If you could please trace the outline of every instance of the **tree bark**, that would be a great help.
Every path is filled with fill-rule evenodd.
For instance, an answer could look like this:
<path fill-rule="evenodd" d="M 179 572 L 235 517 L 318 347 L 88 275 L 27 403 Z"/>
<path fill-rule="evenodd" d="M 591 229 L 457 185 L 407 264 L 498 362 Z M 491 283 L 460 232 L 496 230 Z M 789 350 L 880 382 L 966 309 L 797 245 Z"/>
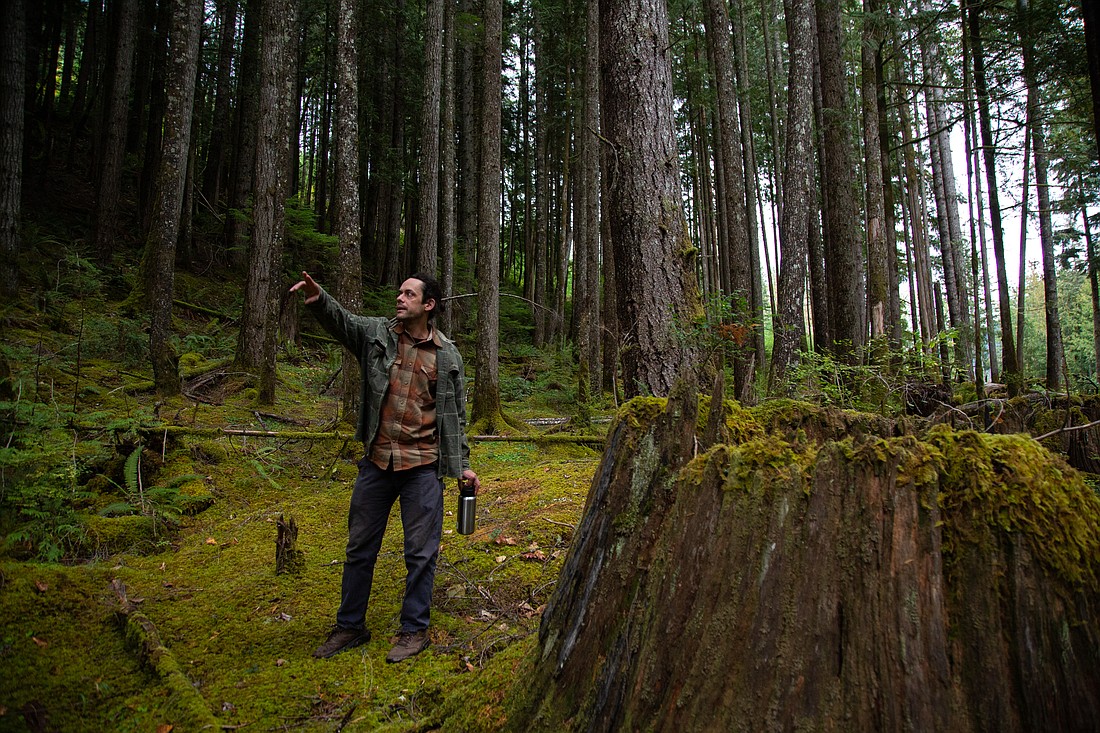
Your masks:
<path fill-rule="evenodd" d="M 120 0 L 116 12 L 117 27 L 110 90 L 105 109 L 103 134 L 104 140 L 96 188 L 95 221 L 95 249 L 100 259 L 106 261 L 116 246 L 120 230 L 119 200 L 121 196 L 128 115 L 133 69 L 136 0 Z"/>
<path fill-rule="evenodd" d="M 203 0 L 172 0 L 163 142 L 150 235 L 146 244 L 145 273 L 151 311 L 150 348 L 155 387 L 159 395 L 174 395 L 180 392 L 178 358 L 170 342 L 172 304 L 174 296 L 175 253 L 183 210 L 184 190 L 190 153 L 196 74 L 201 41 Z"/>
<path fill-rule="evenodd" d="M 993 134 L 990 110 L 990 97 L 986 78 L 984 48 L 982 36 L 981 5 L 975 0 L 968 0 L 966 6 L 971 56 L 973 65 L 975 90 L 978 108 L 985 171 L 988 184 L 987 196 L 993 239 L 994 258 L 997 270 L 1002 354 L 1002 375 L 1012 395 L 1022 390 L 1022 375 L 1016 359 L 1014 338 L 1012 330 L 1011 309 L 1005 260 L 1003 231 L 996 168 L 996 150 Z"/>
<path fill-rule="evenodd" d="M 814 216 L 813 159 L 815 152 L 812 127 L 813 115 L 813 0 L 786 0 L 785 7 L 789 53 L 787 96 L 786 142 L 783 174 L 784 198 L 782 205 L 781 244 L 778 290 L 778 308 L 773 323 L 774 339 L 768 386 L 769 395 L 784 391 L 789 368 L 796 364 L 805 336 L 804 291 L 810 232 L 810 218 Z"/>
<path fill-rule="evenodd" d="M 580 302 L 577 312 L 577 344 L 580 361 L 580 374 L 588 376 L 587 390 L 598 393 L 601 385 L 600 365 L 602 336 L 599 315 L 600 293 L 600 186 L 599 151 L 600 118 L 599 99 L 599 0 L 590 0 L 586 4 L 583 91 L 584 102 L 582 123 L 578 134 L 581 169 L 581 185 L 583 205 L 579 219 L 576 260 L 584 259 L 584 280 L 574 290 L 574 305 L 576 309 L 579 292 Z"/>
<path fill-rule="evenodd" d="M 613 151 L 606 211 L 615 237 L 613 242 L 621 325 L 626 340 L 623 367 L 624 389 L 628 395 L 669 393 L 676 375 L 697 365 L 696 347 L 678 338 L 677 333 L 702 314 L 695 271 L 695 250 L 690 241 L 682 208 L 678 153 L 675 141 L 667 11 L 663 0 L 633 0 L 629 2 L 600 3 L 601 86 L 606 138 Z"/>
<path fill-rule="evenodd" d="M 225 221 L 225 245 L 233 265 L 242 266 L 247 262 L 250 225 L 246 212 L 253 187 L 256 162 L 256 147 L 258 112 L 258 86 L 256 82 L 260 75 L 260 33 L 262 0 L 245 0 L 245 15 L 240 60 L 240 74 L 237 84 L 233 156 L 229 179 L 229 207 L 231 211 Z"/>
<path fill-rule="evenodd" d="M 24 129 L 25 61 L 25 0 L 9 0 L 0 11 L 0 117 L 0 260 L 0 291 L 10 298 L 16 295 L 19 286 L 18 267 L 23 246 L 21 232 Z"/>
<path fill-rule="evenodd" d="M 225 178 L 226 143 L 230 130 L 232 79 L 231 75 L 238 6 L 238 0 L 220 0 L 218 7 L 220 25 L 218 60 L 215 72 L 215 99 L 203 178 L 203 194 L 209 206 L 218 211 Z"/>
<path fill-rule="evenodd" d="M 866 300 L 862 256 L 862 238 L 859 231 L 859 207 L 854 195 L 855 187 L 851 136 L 847 125 L 848 105 L 843 59 L 843 41 L 839 0 L 818 0 L 816 4 L 818 52 L 821 64 L 825 164 L 822 173 L 823 187 L 826 192 L 824 212 L 827 230 L 825 263 L 830 305 L 829 309 L 832 352 L 849 361 L 856 361 L 863 345 L 866 319 L 864 313 Z"/>
<path fill-rule="evenodd" d="M 871 339 L 876 341 L 875 352 L 879 357 L 889 350 L 889 343 L 886 338 L 889 315 L 889 295 L 891 286 L 896 287 L 890 280 L 889 263 L 890 252 L 887 247 L 885 228 L 885 205 L 882 172 L 883 172 L 876 60 L 883 41 L 880 13 L 881 9 L 877 0 L 864 0 L 864 9 L 861 50 L 861 91 L 863 134 L 868 284 L 868 311 Z"/>
<path fill-rule="evenodd" d="M 1100 502 L 1074 470 L 1027 438 L 938 430 L 918 439 L 883 419 L 804 407 L 739 419 L 751 438 L 692 457 L 697 428 L 697 389 L 685 384 L 662 407 L 641 400 L 625 407 L 611 430 L 576 536 L 541 622 L 537 645 L 516 672 L 507 728 L 514 731 L 744 730 L 969 731 L 1092 730 L 1100 713 L 1100 649 L 1096 642 L 1100 533 L 1090 519 L 1100 513 Z M 1017 470 L 1035 478 L 1022 494 Z M 1072 515 L 1074 530 L 1061 528 Z"/>
<path fill-rule="evenodd" d="M 453 0 L 445 0 L 444 27 L 444 45 L 442 65 L 441 112 L 440 221 L 440 259 L 444 297 L 455 296 L 455 251 L 457 235 L 456 208 L 456 183 L 455 102 L 456 98 L 455 61 L 455 5 Z M 448 307 L 443 313 L 442 326 L 446 333 L 453 333 L 455 325 L 452 308 Z"/>
<path fill-rule="evenodd" d="M 1087 209 L 1082 202 L 1081 209 L 1082 222 L 1087 254 L 1092 311 L 1094 369 L 1096 378 L 1100 383 L 1100 258 L 1097 253 L 1090 226 Z M 1083 187 L 1081 183 L 1077 184 Z"/>
<path fill-rule="evenodd" d="M 733 303 L 733 320 L 750 328 L 754 321 L 753 261 L 747 214 L 745 171 L 734 66 L 734 55 L 729 16 L 725 0 L 706 0 L 706 38 L 712 65 L 717 101 L 716 122 L 720 131 L 715 143 L 721 146 L 720 155 L 721 165 L 716 165 L 716 175 L 721 177 L 722 210 L 725 214 L 718 220 L 725 223 L 730 276 L 729 289 L 724 294 Z M 755 339 L 750 348 L 739 349 L 734 358 L 734 394 L 740 396 L 752 387 Z"/>
<path fill-rule="evenodd" d="M 276 323 L 278 297 L 281 293 L 280 264 L 285 236 L 285 202 L 289 177 L 289 88 L 294 76 L 287 71 L 294 67 L 286 52 L 297 7 L 294 0 L 264 0 L 262 11 L 262 43 L 259 86 L 259 109 L 256 150 L 254 215 L 250 241 L 248 274 L 235 362 L 237 367 L 258 376 L 258 401 L 262 404 L 273 404 L 275 389 Z"/>
<path fill-rule="evenodd" d="M 1062 373 L 1065 360 L 1058 301 L 1057 282 L 1057 263 L 1055 258 L 1048 176 L 1048 162 L 1044 124 L 1035 54 L 1035 34 L 1028 0 L 1016 0 L 1022 47 L 1024 77 L 1027 87 L 1027 115 L 1034 155 L 1034 169 L 1040 229 L 1044 292 L 1044 310 L 1046 330 L 1046 388 L 1056 392 L 1062 385 Z"/>
<path fill-rule="evenodd" d="M 449 0 L 426 0 L 424 40 L 424 70 L 423 101 L 421 113 L 418 214 L 417 228 L 418 232 L 416 270 L 436 276 L 438 268 L 439 238 L 438 234 L 439 218 L 440 162 L 440 134 L 442 74 L 443 28 L 444 3 Z"/>
<path fill-rule="evenodd" d="M 495 432 L 500 412 L 499 351 L 500 278 L 499 273 L 500 251 L 501 136 L 502 0 L 485 0 L 483 10 L 483 29 L 481 66 L 480 147 L 477 266 L 478 282 L 477 349 L 474 402 L 472 422 L 488 421 L 486 432 Z"/>
<path fill-rule="evenodd" d="M 350 312 L 359 312 L 362 305 L 362 258 L 359 201 L 359 154 L 358 61 L 357 40 L 359 33 L 357 0 L 338 0 L 336 11 L 336 47 L 335 54 L 336 80 L 335 99 L 336 115 L 335 136 L 336 140 L 334 202 L 335 231 L 339 244 L 339 253 L 336 286 L 336 297 Z M 342 355 L 341 401 L 345 415 L 353 415 L 357 408 L 360 385 L 360 372 L 357 356 L 344 348 Z"/>

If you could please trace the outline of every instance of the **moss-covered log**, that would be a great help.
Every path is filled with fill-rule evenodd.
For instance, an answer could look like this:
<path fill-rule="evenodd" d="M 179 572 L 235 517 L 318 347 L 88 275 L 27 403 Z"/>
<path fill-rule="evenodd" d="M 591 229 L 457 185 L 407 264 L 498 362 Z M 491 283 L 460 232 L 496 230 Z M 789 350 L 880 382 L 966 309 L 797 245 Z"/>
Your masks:
<path fill-rule="evenodd" d="M 697 420 L 692 397 L 635 401 L 625 407 L 613 427 L 573 546 L 542 622 L 537 649 L 510 695 L 511 730 L 658 731 L 739 730 L 977 731 L 1094 730 L 1100 711 L 1100 503 L 1073 470 L 1025 436 L 990 436 L 939 428 L 919 439 L 889 421 L 790 404 L 745 411 L 733 406 L 726 426 L 734 441 L 693 457 Z"/>

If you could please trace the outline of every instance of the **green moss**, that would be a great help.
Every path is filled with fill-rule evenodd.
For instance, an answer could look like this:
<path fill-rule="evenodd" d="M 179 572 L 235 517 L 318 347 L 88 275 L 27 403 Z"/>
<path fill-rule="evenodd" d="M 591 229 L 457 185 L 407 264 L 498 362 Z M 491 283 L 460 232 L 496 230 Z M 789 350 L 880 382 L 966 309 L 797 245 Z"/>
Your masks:
<path fill-rule="evenodd" d="M 1066 582 L 1100 591 L 1100 501 L 1077 472 L 1026 435 L 989 435 L 968 431 L 956 432 L 939 425 L 930 432 L 929 441 L 939 452 L 941 478 L 939 500 L 945 523 L 944 550 L 950 560 L 964 543 L 983 543 L 996 533 L 1024 539 L 1033 556 Z"/>
<path fill-rule="evenodd" d="M 155 548 L 165 539 L 163 528 L 159 534 L 152 517 L 135 515 L 112 517 L 104 517 L 93 514 L 84 516 L 82 520 L 86 535 L 85 553 L 95 556 L 104 556 L 124 552 L 147 552 Z"/>
<path fill-rule="evenodd" d="M 652 423 L 664 410 L 667 403 L 667 399 L 654 397 L 636 397 L 624 404 L 617 414 L 616 419 L 626 421 L 631 427 L 635 428 Z"/>

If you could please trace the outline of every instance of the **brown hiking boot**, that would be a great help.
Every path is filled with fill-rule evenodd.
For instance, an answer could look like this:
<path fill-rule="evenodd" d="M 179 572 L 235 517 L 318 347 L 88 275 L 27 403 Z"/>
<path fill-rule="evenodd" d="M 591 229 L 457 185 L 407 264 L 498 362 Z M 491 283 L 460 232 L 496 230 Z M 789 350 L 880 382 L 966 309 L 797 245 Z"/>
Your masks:
<path fill-rule="evenodd" d="M 400 631 L 397 636 L 395 644 L 386 657 L 386 661 L 390 663 L 400 662 L 416 655 L 425 650 L 429 645 L 427 628 L 416 632 Z"/>
<path fill-rule="evenodd" d="M 328 658 L 340 652 L 356 647 L 369 641 L 371 637 L 370 632 L 365 629 L 351 629 L 336 626 L 329 634 L 325 642 L 312 653 L 315 658 Z"/>

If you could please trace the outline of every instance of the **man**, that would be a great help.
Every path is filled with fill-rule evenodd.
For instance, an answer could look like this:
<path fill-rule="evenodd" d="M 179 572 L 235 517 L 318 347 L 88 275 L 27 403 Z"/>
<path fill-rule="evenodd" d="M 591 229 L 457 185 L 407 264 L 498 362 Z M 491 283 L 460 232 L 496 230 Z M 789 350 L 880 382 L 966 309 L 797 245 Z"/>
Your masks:
<path fill-rule="evenodd" d="M 402 283 L 397 297 L 395 319 L 351 315 L 304 271 L 303 279 L 290 288 L 303 294 L 305 303 L 323 327 L 358 358 L 362 373 L 360 411 L 356 432 L 367 448 L 354 485 L 348 520 L 349 536 L 342 579 L 342 594 L 335 627 L 313 656 L 323 659 L 371 640 L 365 625 L 365 614 L 370 594 L 374 568 L 393 502 L 400 498 L 407 579 L 396 642 L 385 659 L 397 663 L 419 653 L 429 646 L 428 631 L 432 593 L 443 522 L 443 475 L 453 476 L 478 491 L 480 481 L 469 465 L 469 448 L 465 433 L 465 391 L 462 359 L 454 343 L 433 327 L 433 317 L 443 309 L 442 292 L 435 278 L 418 272 Z"/>

